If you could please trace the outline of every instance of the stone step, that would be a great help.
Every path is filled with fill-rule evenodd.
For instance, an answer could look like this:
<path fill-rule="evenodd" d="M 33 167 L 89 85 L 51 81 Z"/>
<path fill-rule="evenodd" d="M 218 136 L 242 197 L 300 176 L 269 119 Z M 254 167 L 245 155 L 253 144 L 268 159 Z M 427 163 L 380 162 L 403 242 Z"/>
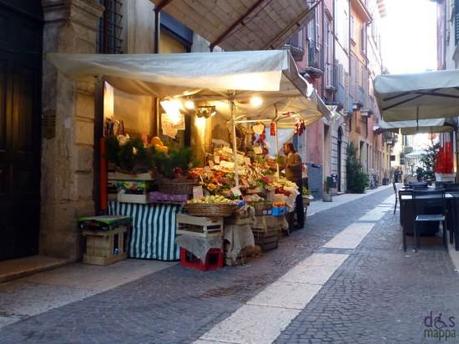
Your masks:
<path fill-rule="evenodd" d="M 71 261 L 67 259 L 50 257 L 46 256 L 36 255 L 34 256 L 26 257 L 22 258 L 0 261 L 0 283 L 3 282 L 33 274 L 39 272 L 56 268 L 62 266 L 71 262 Z"/>

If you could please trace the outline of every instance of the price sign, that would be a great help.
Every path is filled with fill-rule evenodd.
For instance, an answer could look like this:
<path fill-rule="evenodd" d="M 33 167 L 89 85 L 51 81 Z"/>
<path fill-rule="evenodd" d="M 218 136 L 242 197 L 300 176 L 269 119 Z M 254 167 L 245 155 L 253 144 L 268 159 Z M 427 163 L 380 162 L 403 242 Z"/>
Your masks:
<path fill-rule="evenodd" d="M 196 199 L 200 199 L 204 197 L 203 193 L 203 189 L 202 186 L 194 186 L 193 189 L 193 198 Z"/>
<path fill-rule="evenodd" d="M 233 187 L 232 189 L 231 187 L 231 192 L 232 192 L 234 196 L 238 197 L 242 195 L 241 191 L 240 191 L 239 187 Z"/>
<path fill-rule="evenodd" d="M 258 155 L 263 153 L 263 152 L 262 148 L 258 146 L 255 146 L 253 147 L 254 153 Z"/>

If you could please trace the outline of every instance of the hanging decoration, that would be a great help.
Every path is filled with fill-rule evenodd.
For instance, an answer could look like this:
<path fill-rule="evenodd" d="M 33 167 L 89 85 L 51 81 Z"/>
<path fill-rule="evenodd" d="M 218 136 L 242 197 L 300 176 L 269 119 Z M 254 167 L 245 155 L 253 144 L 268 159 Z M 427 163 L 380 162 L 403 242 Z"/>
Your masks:
<path fill-rule="evenodd" d="M 299 136 L 301 136 L 304 132 L 306 127 L 304 121 L 302 120 L 300 121 L 298 121 L 295 126 L 295 131 L 294 133 Z"/>
<path fill-rule="evenodd" d="M 270 136 L 272 137 L 276 136 L 277 126 L 276 128 L 276 124 L 273 120 L 273 122 L 271 122 L 270 127 Z"/>
<path fill-rule="evenodd" d="M 262 123 L 258 123 L 252 126 L 252 128 L 253 132 L 258 135 L 260 135 L 264 132 L 265 128 L 265 127 Z"/>

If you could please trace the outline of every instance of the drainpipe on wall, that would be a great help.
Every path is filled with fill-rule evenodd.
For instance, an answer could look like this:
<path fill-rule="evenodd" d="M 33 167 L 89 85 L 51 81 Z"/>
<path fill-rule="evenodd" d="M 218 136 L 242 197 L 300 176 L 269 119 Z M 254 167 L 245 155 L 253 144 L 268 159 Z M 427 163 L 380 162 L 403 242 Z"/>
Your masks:
<path fill-rule="evenodd" d="M 157 54 L 159 53 L 159 49 L 160 31 L 160 12 L 161 10 L 155 7 L 154 12 L 155 25 L 154 32 L 154 53 Z"/>
<path fill-rule="evenodd" d="M 446 35 L 448 22 L 447 17 L 447 1 L 443 1 L 443 10 L 444 14 L 443 25 L 444 26 L 443 30 L 444 36 L 443 49 L 442 64 L 442 68 L 445 69 L 446 69 L 446 50 L 447 52 L 446 46 L 447 48 Z M 439 6 L 440 4 L 436 5 Z M 457 135 L 457 130 L 456 133 Z"/>
<path fill-rule="evenodd" d="M 324 47 L 325 33 L 324 35 L 325 25 L 324 26 L 325 21 L 324 2 L 323 0 L 321 3 L 321 24 L 322 26 L 321 31 L 322 35 L 321 40 L 321 49 L 320 47 L 321 55 L 321 64 L 325 72 L 325 55 Z M 325 73 L 322 77 L 321 88 L 321 96 L 323 97 L 325 93 L 325 83 L 324 81 L 325 77 Z"/>
<path fill-rule="evenodd" d="M 335 14 L 335 4 L 336 0 L 333 0 L 332 10 L 333 12 L 332 18 L 333 22 L 333 35 L 332 33 L 333 39 L 333 56 L 332 73 L 333 83 L 336 88 L 335 92 L 333 94 L 332 99 L 334 103 L 336 100 L 336 94 L 338 90 L 338 86 L 336 82 L 336 50 L 336 39 Z"/>
<path fill-rule="evenodd" d="M 348 99 L 350 99 L 350 91 L 352 79 L 352 73 L 351 48 L 351 5 L 350 0 L 348 0 L 348 51 L 349 77 L 349 84 L 348 95 Z M 353 112 L 352 115 L 350 116 L 353 116 Z"/>
<path fill-rule="evenodd" d="M 454 130 L 451 134 L 452 136 L 455 140 L 455 149 L 456 167 L 456 175 L 455 180 L 457 184 L 459 181 L 459 134 L 458 136 L 459 129 L 457 125 L 456 126 Z"/>

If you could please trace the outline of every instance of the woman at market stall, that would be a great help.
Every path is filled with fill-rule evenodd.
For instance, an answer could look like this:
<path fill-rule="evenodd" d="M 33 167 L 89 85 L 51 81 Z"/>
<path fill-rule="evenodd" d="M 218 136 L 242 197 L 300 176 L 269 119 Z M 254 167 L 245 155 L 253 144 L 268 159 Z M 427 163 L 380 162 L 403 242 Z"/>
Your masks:
<path fill-rule="evenodd" d="M 296 227 L 294 224 L 293 216 L 289 216 L 288 220 L 290 228 L 295 229 L 302 229 L 304 226 L 305 217 L 304 219 L 304 208 L 302 194 L 303 189 L 302 176 L 302 168 L 303 168 L 301 156 L 296 152 L 292 143 L 285 143 L 283 146 L 283 150 L 286 157 L 284 166 L 285 170 L 285 174 L 287 179 L 295 183 L 298 187 L 299 194 L 296 198 L 295 205 L 295 210 L 297 221 Z"/>

